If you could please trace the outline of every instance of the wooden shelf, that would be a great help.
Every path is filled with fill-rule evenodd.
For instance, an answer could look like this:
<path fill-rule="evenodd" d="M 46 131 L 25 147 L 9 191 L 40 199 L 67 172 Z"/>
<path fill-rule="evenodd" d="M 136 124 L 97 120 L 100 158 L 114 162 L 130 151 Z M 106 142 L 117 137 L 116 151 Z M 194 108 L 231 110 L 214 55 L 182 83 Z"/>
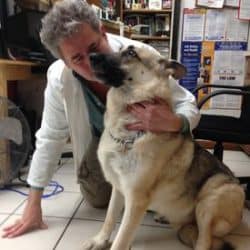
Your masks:
<path fill-rule="evenodd" d="M 11 65 L 26 66 L 39 66 L 40 64 L 35 62 L 27 61 L 14 60 L 4 59 L 0 58 L 0 66 L 3 65 Z"/>
<path fill-rule="evenodd" d="M 123 12 L 125 14 L 141 13 L 146 14 L 164 14 L 171 13 L 172 11 L 172 9 L 157 10 L 143 9 L 124 9 Z"/>
<path fill-rule="evenodd" d="M 132 34 L 130 38 L 134 40 L 150 40 L 154 41 L 152 40 L 159 41 L 166 41 L 170 40 L 170 37 L 165 36 L 167 37 L 154 36 L 138 35 L 134 35 Z"/>
<path fill-rule="evenodd" d="M 120 33 L 120 28 L 119 24 L 113 21 L 107 20 L 101 20 L 107 32 L 119 35 Z M 131 32 L 128 26 L 124 26 L 124 36 L 130 38 L 131 34 Z"/>

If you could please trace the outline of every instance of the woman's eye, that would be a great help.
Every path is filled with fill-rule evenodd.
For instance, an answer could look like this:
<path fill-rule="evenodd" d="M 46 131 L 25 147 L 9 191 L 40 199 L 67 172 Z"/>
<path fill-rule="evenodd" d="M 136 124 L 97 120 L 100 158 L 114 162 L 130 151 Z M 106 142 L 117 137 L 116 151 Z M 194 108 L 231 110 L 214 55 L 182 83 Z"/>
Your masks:
<path fill-rule="evenodd" d="M 96 52 L 97 52 L 98 47 L 96 46 L 94 47 L 92 47 L 89 52 L 91 53 Z"/>
<path fill-rule="evenodd" d="M 80 56 L 74 60 L 75 65 L 76 64 L 80 64 L 82 62 L 83 58 L 83 56 Z"/>
<path fill-rule="evenodd" d="M 89 53 L 98 52 L 100 48 L 100 42 L 98 42 L 96 43 L 91 46 L 90 45 L 89 52 Z"/>

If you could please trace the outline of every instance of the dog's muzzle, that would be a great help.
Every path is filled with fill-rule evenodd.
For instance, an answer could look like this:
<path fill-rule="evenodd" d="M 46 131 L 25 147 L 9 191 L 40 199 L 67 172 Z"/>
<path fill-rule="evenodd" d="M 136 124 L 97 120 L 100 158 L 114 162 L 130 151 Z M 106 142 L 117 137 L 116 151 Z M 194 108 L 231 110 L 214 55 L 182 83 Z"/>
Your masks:
<path fill-rule="evenodd" d="M 114 87 L 118 87 L 122 85 L 126 75 L 124 71 L 121 67 L 121 63 L 119 55 L 115 53 L 103 54 L 105 53 L 91 53 L 89 57 L 91 66 L 93 71 L 98 79 L 104 83 L 105 84 L 110 85 Z"/>

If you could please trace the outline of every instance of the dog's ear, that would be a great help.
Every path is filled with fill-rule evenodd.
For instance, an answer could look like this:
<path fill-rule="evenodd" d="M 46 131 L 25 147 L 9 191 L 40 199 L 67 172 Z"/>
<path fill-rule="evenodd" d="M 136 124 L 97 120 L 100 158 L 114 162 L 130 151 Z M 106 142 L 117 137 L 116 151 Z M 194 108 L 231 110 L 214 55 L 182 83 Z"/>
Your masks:
<path fill-rule="evenodd" d="M 170 60 L 164 59 L 163 58 L 159 60 L 160 67 L 161 71 L 167 72 L 166 73 L 171 75 L 176 79 L 180 79 L 184 77 L 186 75 L 187 71 L 185 66 L 174 60 Z"/>

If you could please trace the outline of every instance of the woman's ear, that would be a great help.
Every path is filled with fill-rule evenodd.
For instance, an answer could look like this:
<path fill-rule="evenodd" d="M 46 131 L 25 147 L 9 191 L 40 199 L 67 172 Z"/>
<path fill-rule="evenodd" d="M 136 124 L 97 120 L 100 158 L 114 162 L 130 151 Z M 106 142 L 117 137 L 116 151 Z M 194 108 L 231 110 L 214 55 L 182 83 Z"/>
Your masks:
<path fill-rule="evenodd" d="M 163 58 L 159 60 L 161 71 L 165 71 L 166 73 L 171 75 L 176 79 L 180 79 L 184 77 L 185 76 L 187 72 L 186 67 L 182 64 L 174 60 L 170 60 L 164 59 Z"/>
<path fill-rule="evenodd" d="M 100 24 L 100 31 L 102 36 L 107 40 L 106 28 L 105 28 L 103 24 Z"/>

